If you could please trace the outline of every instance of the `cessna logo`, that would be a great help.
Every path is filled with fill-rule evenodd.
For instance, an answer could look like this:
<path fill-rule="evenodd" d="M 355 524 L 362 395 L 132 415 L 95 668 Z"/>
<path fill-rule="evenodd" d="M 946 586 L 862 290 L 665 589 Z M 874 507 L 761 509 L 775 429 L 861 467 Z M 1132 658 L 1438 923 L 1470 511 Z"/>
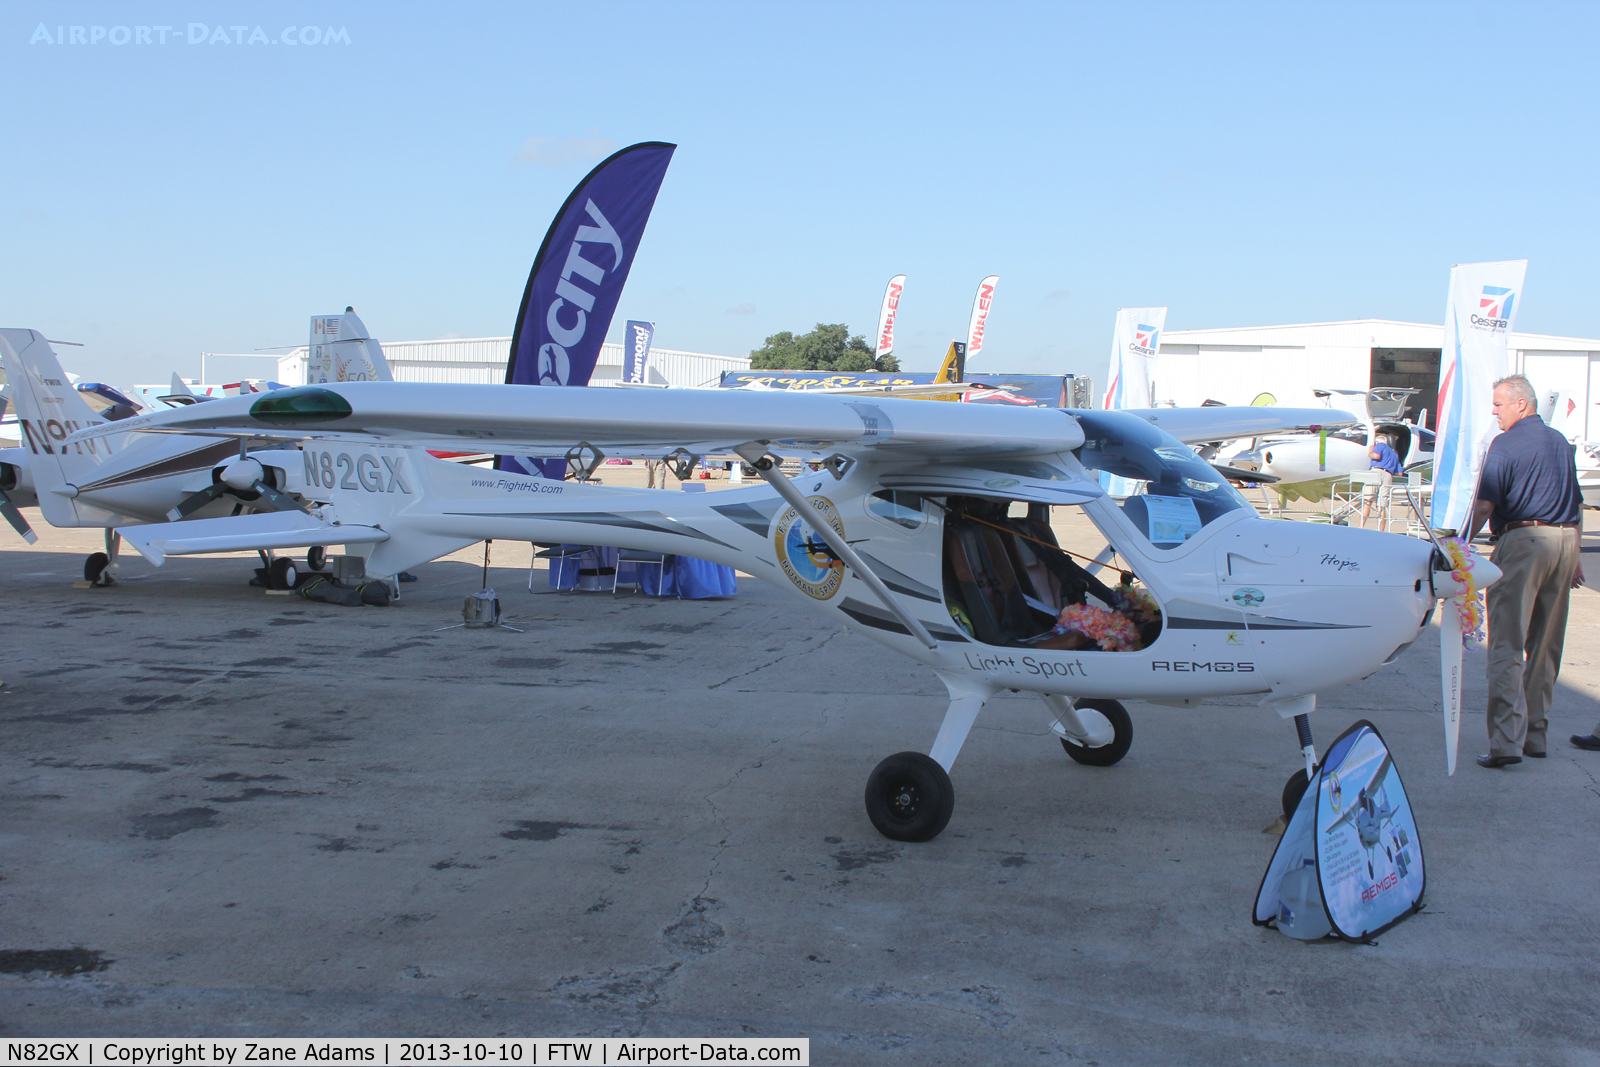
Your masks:
<path fill-rule="evenodd" d="M 609 244 L 613 254 L 613 262 L 609 270 L 614 272 L 624 264 L 623 241 L 592 200 L 588 200 L 584 209 L 595 225 L 580 225 L 567 253 L 563 268 L 555 287 L 556 298 L 549 306 L 544 325 L 551 340 L 540 347 L 537 362 L 539 385 L 567 385 L 571 367 L 567 350 L 581 341 L 586 333 L 588 314 L 594 309 L 595 295 L 576 283 L 580 278 L 599 290 L 609 271 L 584 257 L 584 244 Z"/>
<path fill-rule="evenodd" d="M 1477 328 L 1493 331 L 1507 329 L 1516 295 L 1511 288 L 1485 285 L 1480 296 L 1477 309 L 1469 316 L 1471 324 Z"/>
<path fill-rule="evenodd" d="M 1157 354 L 1159 343 L 1159 330 L 1149 325 L 1137 324 L 1135 330 L 1134 340 L 1128 345 L 1130 351 L 1140 355 L 1153 356 Z"/>

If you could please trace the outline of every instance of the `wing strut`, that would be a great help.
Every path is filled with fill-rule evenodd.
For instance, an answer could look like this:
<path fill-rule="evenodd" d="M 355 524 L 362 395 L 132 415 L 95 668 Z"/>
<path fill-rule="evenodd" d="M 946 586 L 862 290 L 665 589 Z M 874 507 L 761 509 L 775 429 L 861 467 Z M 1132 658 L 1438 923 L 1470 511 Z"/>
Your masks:
<path fill-rule="evenodd" d="M 818 534 L 839 559 L 845 562 L 874 593 L 891 613 L 927 648 L 936 650 L 937 644 L 920 621 L 910 614 L 876 575 L 869 569 L 850 545 L 828 523 L 820 522 L 808 524 Z M 792 482 L 783 476 L 776 462 L 767 455 L 765 447 L 757 443 L 749 443 L 733 450 L 755 468 L 763 479 L 792 507 L 802 516 L 809 514 L 809 504 Z"/>

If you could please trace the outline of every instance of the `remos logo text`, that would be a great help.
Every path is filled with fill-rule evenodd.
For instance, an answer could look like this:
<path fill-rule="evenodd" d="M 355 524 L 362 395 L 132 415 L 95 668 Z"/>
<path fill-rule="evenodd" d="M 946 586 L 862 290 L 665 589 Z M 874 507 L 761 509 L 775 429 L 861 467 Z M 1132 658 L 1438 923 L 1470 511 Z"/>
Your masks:
<path fill-rule="evenodd" d="M 1159 345 L 1159 330 L 1148 325 L 1138 324 L 1135 330 L 1135 337 L 1128 347 L 1131 352 L 1146 356 L 1156 356 Z"/>
<path fill-rule="evenodd" d="M 550 305 L 544 322 L 550 341 L 540 347 L 537 364 L 540 385 L 566 385 L 571 370 L 567 349 L 582 340 L 586 330 L 588 313 L 594 309 L 595 295 L 577 285 L 574 275 L 587 281 L 598 289 L 603 285 L 608 270 L 583 257 L 583 244 L 590 243 L 610 245 L 614 257 L 610 270 L 615 271 L 623 265 L 624 252 L 622 240 L 592 200 L 587 200 L 585 210 L 595 225 L 579 225 L 555 288 L 557 298 Z"/>
<path fill-rule="evenodd" d="M 1491 330 L 1507 329 L 1516 294 L 1511 288 L 1485 285 L 1479 300 L 1478 308 L 1470 316 L 1470 322 L 1476 328 Z"/>

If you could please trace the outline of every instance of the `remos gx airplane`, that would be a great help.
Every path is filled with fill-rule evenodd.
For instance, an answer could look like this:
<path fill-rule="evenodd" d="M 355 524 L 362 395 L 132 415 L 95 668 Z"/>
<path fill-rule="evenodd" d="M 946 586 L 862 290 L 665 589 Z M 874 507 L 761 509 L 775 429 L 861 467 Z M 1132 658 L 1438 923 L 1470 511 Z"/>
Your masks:
<path fill-rule="evenodd" d="M 369 575 L 389 575 L 486 538 L 619 546 L 699 557 L 747 571 L 846 627 L 929 666 L 946 685 L 951 701 L 930 751 L 891 754 L 869 775 L 865 806 L 874 825 L 892 840 L 931 840 L 951 817 L 955 795 L 948 772 L 984 702 L 1004 690 L 1038 693 L 1069 756 L 1081 763 L 1110 766 L 1124 756 L 1133 737 L 1124 697 L 1191 707 L 1211 698 L 1246 695 L 1297 724 L 1308 772 L 1315 762 L 1308 719 L 1320 690 L 1371 674 L 1415 640 L 1438 599 L 1461 591 L 1430 544 L 1384 533 L 1264 519 L 1184 442 L 1256 436 L 1342 418 L 1323 409 L 1222 408 L 1101 411 L 1004 407 L 769 391 L 575 389 L 356 382 L 301 387 L 145 415 L 69 435 L 69 448 L 127 431 L 299 439 L 305 450 L 287 488 L 329 501 L 309 514 L 252 515 L 130 528 L 122 534 L 148 558 L 236 547 L 365 541 Z M 566 458 L 573 473 L 587 476 L 608 454 L 662 458 L 687 470 L 705 454 L 738 454 L 767 484 L 706 494 L 589 485 L 471 468 L 431 458 L 424 449 L 459 449 L 463 442 L 499 452 Z M 1051 507 L 1080 507 L 1109 543 L 1094 567 L 1118 555 L 1126 579 L 1113 586 L 1057 547 L 1047 519 Z M 1141 491 L 1119 502 L 1101 490 L 1099 471 L 1140 481 Z M 821 460 L 822 469 L 788 479 L 778 469 L 784 455 Z"/>

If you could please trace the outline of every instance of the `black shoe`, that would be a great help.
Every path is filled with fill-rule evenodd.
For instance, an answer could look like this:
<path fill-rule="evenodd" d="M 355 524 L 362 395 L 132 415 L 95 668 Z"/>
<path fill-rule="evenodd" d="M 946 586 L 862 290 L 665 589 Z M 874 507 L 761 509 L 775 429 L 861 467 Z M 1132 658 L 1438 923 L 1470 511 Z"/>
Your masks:
<path fill-rule="evenodd" d="M 1476 757 L 1479 766 L 1488 769 L 1496 769 L 1522 762 L 1522 756 L 1496 756 L 1487 754 Z"/>
<path fill-rule="evenodd" d="M 1569 740 L 1575 746 L 1582 749 L 1593 751 L 1600 751 L 1600 737 L 1590 733 L 1590 735 L 1572 735 Z"/>
<path fill-rule="evenodd" d="M 1527 758 L 1543 759 L 1547 758 L 1547 752 L 1542 751 L 1538 752 L 1531 752 L 1524 750 L 1523 756 Z"/>

